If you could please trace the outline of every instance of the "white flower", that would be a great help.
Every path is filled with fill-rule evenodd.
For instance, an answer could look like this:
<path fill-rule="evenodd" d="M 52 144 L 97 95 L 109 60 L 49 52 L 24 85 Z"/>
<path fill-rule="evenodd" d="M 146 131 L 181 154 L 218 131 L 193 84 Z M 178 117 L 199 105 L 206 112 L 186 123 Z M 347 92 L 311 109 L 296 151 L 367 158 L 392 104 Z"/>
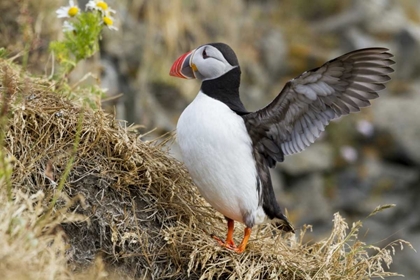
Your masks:
<path fill-rule="evenodd" d="M 63 26 L 63 31 L 66 32 L 71 32 L 75 30 L 75 29 L 74 25 L 67 21 L 64 21 Z"/>
<path fill-rule="evenodd" d="M 362 134 L 365 136 L 369 137 L 373 136 L 375 130 L 373 124 L 366 120 L 361 120 L 357 122 L 357 130 Z"/>
<path fill-rule="evenodd" d="M 114 23 L 114 19 L 108 12 L 102 19 L 102 23 L 108 27 L 109 29 L 114 30 L 119 30 L 117 29 L 119 28 L 115 27 Z"/>
<path fill-rule="evenodd" d="M 106 16 L 110 14 L 111 13 L 116 13 L 116 11 L 110 8 L 106 2 L 104 1 L 93 0 L 89 0 L 89 1 L 86 5 L 86 9 L 99 11 Z"/>
<path fill-rule="evenodd" d="M 356 161 L 358 157 L 358 153 L 356 149 L 350 146 L 342 146 L 340 149 L 340 153 L 343 158 L 348 162 L 352 163 Z"/>
<path fill-rule="evenodd" d="M 58 19 L 59 18 L 63 18 L 72 17 L 76 16 L 79 12 L 80 8 L 76 5 L 75 4 L 73 0 L 69 0 L 69 6 L 65 6 L 61 7 L 56 11 Z"/>

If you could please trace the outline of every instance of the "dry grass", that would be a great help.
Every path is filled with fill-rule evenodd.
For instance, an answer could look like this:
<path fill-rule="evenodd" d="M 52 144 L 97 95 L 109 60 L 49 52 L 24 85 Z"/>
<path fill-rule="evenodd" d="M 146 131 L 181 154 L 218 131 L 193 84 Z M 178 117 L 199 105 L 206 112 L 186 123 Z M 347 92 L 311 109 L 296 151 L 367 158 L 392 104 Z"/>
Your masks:
<path fill-rule="evenodd" d="M 66 215 L 60 215 L 52 216 L 39 225 L 39 217 L 45 210 L 41 203 L 44 197 L 41 191 L 33 195 L 26 194 L 21 191 L 14 192 L 14 197 L 13 201 L 8 201 L 4 187 L 0 193 L 0 238 L 1 242 L 0 259 L 0 273 L 3 279 L 46 279 L 50 277 L 60 279 L 69 279 L 67 266 L 66 268 L 65 245 L 63 238 L 63 232 L 53 232 L 54 227 L 62 223 L 66 222 Z"/>
<path fill-rule="evenodd" d="M 204 202 L 195 189 L 182 165 L 153 142 L 143 142 L 133 130 L 100 110 L 96 111 L 82 107 L 82 102 L 70 101 L 64 97 L 63 87 L 46 80 L 32 77 L 9 61 L 0 60 L 0 77 L 2 96 L 11 97 L 10 116 L 5 132 L 4 151 L 13 161 L 12 187 L 9 191 L 13 199 L 7 199 L 7 182 L 3 181 L 0 193 L 0 274 L 6 279 L 100 279 L 111 273 L 111 278 L 168 279 L 276 279 L 358 279 L 396 275 L 383 269 L 392 262 L 394 247 L 409 243 L 398 239 L 384 248 L 371 247 L 358 240 L 357 233 L 362 224 L 357 222 L 350 227 L 338 213 L 334 215 L 331 236 L 311 244 L 302 241 L 309 226 L 304 226 L 297 235 L 280 235 L 270 226 L 263 226 L 254 232 L 247 250 L 244 254 L 238 255 L 219 247 L 208 234 L 224 235 L 226 229 L 223 218 Z M 242 231 L 238 228 L 235 238 L 239 240 Z"/>

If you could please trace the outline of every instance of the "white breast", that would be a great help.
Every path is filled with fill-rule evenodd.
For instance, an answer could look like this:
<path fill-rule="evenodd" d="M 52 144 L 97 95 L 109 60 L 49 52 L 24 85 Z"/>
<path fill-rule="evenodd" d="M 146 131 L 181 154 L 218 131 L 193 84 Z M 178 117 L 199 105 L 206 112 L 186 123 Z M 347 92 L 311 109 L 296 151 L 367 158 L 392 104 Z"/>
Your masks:
<path fill-rule="evenodd" d="M 183 112 L 178 122 L 177 129 L 177 138 L 185 164 L 202 195 L 215 209 L 231 219 L 244 223 L 249 226 L 262 223 L 266 217 L 262 209 L 258 204 L 258 197 L 256 181 L 257 175 L 254 159 L 252 155 L 252 144 L 244 123 L 243 119 L 235 113 L 225 104 L 208 96 L 200 91 L 196 98 Z"/>

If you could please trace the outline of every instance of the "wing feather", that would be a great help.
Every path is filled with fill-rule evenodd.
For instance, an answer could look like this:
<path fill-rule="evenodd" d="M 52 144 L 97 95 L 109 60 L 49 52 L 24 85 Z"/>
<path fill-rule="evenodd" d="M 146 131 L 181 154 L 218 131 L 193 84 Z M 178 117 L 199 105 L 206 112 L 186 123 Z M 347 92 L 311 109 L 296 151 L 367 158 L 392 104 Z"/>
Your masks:
<path fill-rule="evenodd" d="M 385 48 L 368 48 L 354 51 L 341 56 L 326 63 L 320 67 L 306 72 L 286 83 L 283 89 L 275 99 L 263 109 L 243 116 L 248 131 L 258 130 L 260 133 L 250 133 L 254 144 L 263 143 L 258 150 L 266 159 L 271 167 L 278 161 L 283 160 L 283 155 L 288 155 L 300 152 L 314 142 L 332 119 L 358 111 L 362 108 L 370 105 L 370 100 L 378 97 L 377 91 L 383 90 L 386 82 L 390 80 L 389 74 L 393 72 L 392 66 L 395 62 L 390 59 L 394 56 Z"/>

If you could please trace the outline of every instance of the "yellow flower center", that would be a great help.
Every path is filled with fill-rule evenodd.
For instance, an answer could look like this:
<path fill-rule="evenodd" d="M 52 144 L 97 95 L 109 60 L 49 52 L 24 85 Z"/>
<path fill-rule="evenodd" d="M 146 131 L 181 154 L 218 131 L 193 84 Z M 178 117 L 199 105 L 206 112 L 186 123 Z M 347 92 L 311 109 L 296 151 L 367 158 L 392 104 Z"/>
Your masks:
<path fill-rule="evenodd" d="M 106 11 L 108 8 L 108 4 L 103 1 L 100 1 L 96 3 L 96 6 L 100 8 L 104 11 Z"/>
<path fill-rule="evenodd" d="M 103 22 L 106 24 L 104 25 L 111 26 L 113 25 L 113 20 L 109 17 L 105 17 L 107 16 L 103 17 Z"/>
<path fill-rule="evenodd" d="M 79 8 L 75 6 L 71 7 L 70 7 L 68 11 L 68 15 L 71 17 L 74 17 L 76 14 L 77 16 L 77 14 L 79 10 Z"/>

